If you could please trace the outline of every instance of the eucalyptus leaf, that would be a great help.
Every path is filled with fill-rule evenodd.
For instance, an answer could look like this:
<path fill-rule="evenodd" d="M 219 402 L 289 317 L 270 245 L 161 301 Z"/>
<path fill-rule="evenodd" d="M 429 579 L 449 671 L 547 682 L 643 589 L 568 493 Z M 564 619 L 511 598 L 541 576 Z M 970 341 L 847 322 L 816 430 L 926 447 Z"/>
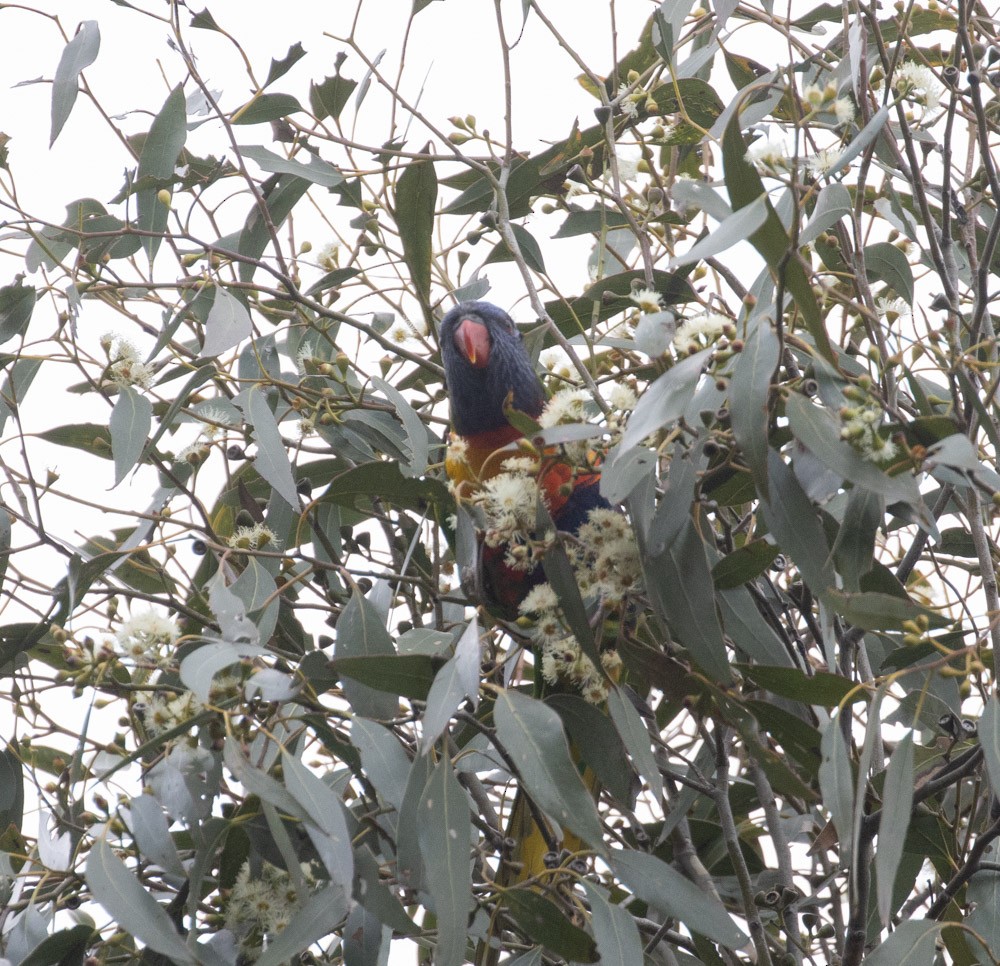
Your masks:
<path fill-rule="evenodd" d="M 516 766 L 528 792 L 542 810 L 562 826 L 575 832 L 600 854 L 605 852 L 602 830 L 596 807 L 572 760 L 562 725 L 556 712 L 541 702 L 512 690 L 505 690 L 498 694 L 494 710 L 497 735 Z"/>
<path fill-rule="evenodd" d="M 166 911 L 141 884 L 133 874 L 115 854 L 110 845 L 103 839 L 96 839 L 86 862 L 85 876 L 93 897 L 114 919 L 120 926 L 148 946 L 176 963 L 197 966 L 198 960 L 175 929 Z"/>
<path fill-rule="evenodd" d="M 878 910 L 883 924 L 888 924 L 893 911 L 892 904 L 893 890 L 910 823 L 914 790 L 914 755 L 913 732 L 908 732 L 900 739 L 892 753 L 886 772 L 882 800 L 882 815 L 879 823 L 878 844 L 875 859 Z"/>
<path fill-rule="evenodd" d="M 121 482 L 137 463 L 145 447 L 152 423 L 152 406 L 149 400 L 130 386 L 122 386 L 110 417 L 109 430 L 111 437 L 111 445 L 115 468 L 115 485 Z"/>
<path fill-rule="evenodd" d="M 633 891 L 635 895 L 665 916 L 676 918 L 689 929 L 731 949 L 741 949 L 749 942 L 748 938 L 731 918 L 719 900 L 703 892 L 693 883 L 654 855 L 630 850 L 611 850 L 607 860 L 617 877 Z"/>
<path fill-rule="evenodd" d="M 449 757 L 443 756 L 431 772 L 419 802 L 417 816 L 417 834 L 423 858 L 427 886 L 433 899 L 438 932 L 435 963 L 441 966 L 457 966 L 466 961 L 465 957 L 469 915 L 473 902 L 470 879 L 471 870 L 469 841 L 471 826 L 471 813 L 466 795 L 456 778 Z"/>
<path fill-rule="evenodd" d="M 77 32 L 64 49 L 54 76 L 52 86 L 50 148 L 54 143 L 71 113 L 79 91 L 79 75 L 86 68 L 95 62 L 99 52 L 101 40 L 98 21 L 88 20 L 81 23 Z"/>

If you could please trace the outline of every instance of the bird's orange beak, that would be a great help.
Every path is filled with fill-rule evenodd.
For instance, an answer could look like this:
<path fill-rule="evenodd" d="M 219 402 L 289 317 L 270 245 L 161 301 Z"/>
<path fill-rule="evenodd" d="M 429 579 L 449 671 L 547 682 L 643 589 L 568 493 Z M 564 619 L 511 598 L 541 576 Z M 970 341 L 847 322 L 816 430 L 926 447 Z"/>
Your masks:
<path fill-rule="evenodd" d="M 455 345 L 474 368 L 484 368 L 488 365 L 491 347 L 490 333 L 485 325 L 467 317 L 460 324 L 455 332 Z"/>

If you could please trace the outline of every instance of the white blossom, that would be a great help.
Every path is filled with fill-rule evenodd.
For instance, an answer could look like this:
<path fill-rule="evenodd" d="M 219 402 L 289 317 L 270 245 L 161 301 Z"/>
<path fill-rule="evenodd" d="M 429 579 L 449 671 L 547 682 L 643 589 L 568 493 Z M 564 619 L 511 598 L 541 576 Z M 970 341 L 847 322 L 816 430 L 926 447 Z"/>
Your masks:
<path fill-rule="evenodd" d="M 559 391 L 551 397 L 538 419 L 539 425 L 546 428 L 558 425 L 564 422 L 579 422 L 583 420 L 585 413 L 584 409 L 585 405 L 590 399 L 590 395 L 585 389 L 567 388 Z"/>
<path fill-rule="evenodd" d="M 637 305 L 642 313 L 647 314 L 651 314 L 659 312 L 661 308 L 661 297 L 655 290 L 642 288 L 633 291 L 630 296 L 631 301 Z"/>
<path fill-rule="evenodd" d="M 532 588 L 521 602 L 519 606 L 519 611 L 526 615 L 558 609 L 558 599 L 556 593 L 548 583 L 541 583 Z"/>
<path fill-rule="evenodd" d="M 787 149 L 783 144 L 766 139 L 760 139 L 749 148 L 745 155 L 745 160 L 763 174 L 776 174 L 789 170 L 791 166 L 791 160 Z"/>
<path fill-rule="evenodd" d="M 716 312 L 707 311 L 693 316 L 685 320 L 677 327 L 673 340 L 676 345 L 683 347 L 688 345 L 703 337 L 710 342 L 715 340 L 723 331 L 726 325 L 731 324 L 731 320 L 726 316 Z"/>
<path fill-rule="evenodd" d="M 635 392 L 628 384 L 619 382 L 613 384 L 608 392 L 607 399 L 611 408 L 620 411 L 631 411 L 635 406 L 637 402 L 637 397 Z"/>
<path fill-rule="evenodd" d="M 912 313 L 910 305 L 902 298 L 889 299 L 884 297 L 878 297 L 875 302 L 875 306 L 876 310 L 880 316 L 890 321 L 892 320 L 891 316 L 908 318 Z"/>
<path fill-rule="evenodd" d="M 116 633 L 119 652 L 137 659 L 157 658 L 161 648 L 174 645 L 181 634 L 175 620 L 159 615 L 155 611 L 149 610 L 135 615 L 120 625 Z"/>

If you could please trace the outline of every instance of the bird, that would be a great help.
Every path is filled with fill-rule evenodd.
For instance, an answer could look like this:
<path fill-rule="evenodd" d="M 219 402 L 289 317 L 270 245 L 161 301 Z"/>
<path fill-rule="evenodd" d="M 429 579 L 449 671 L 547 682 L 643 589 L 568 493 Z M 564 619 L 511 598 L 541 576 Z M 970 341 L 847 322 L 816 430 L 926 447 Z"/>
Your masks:
<path fill-rule="evenodd" d="M 518 447 L 524 433 L 511 422 L 515 412 L 536 422 L 545 410 L 547 398 L 519 329 L 506 311 L 489 302 L 460 302 L 443 317 L 438 333 L 451 414 L 452 438 L 445 466 L 458 500 L 473 502 L 506 476 L 518 477 L 509 468 L 527 463 Z M 581 467 L 557 447 L 527 448 L 536 456 L 534 478 L 556 529 L 576 536 L 595 510 L 610 510 L 610 503 L 600 495 L 600 469 L 587 459 Z M 528 549 L 500 526 L 500 537 L 492 541 L 489 530 L 481 534 L 476 592 L 488 612 L 507 621 L 516 620 L 530 592 L 545 580 L 543 568 Z M 507 887 L 538 877 L 548 866 L 554 835 L 538 825 L 539 814 L 531 807 L 523 790 L 519 790 L 512 805 L 506 836 L 513 844 L 509 861 L 502 862 L 497 882 Z M 574 853 L 583 847 L 579 840 L 567 833 L 562 840 L 563 849 Z M 536 695 L 541 697 L 553 687 L 536 671 Z M 596 777 L 587 769 L 582 777 L 595 796 L 599 793 Z M 534 520 L 534 507 L 526 507 L 528 527 Z M 535 654 L 535 668 L 540 668 L 540 654 Z"/>
<path fill-rule="evenodd" d="M 524 435 L 507 417 L 511 409 L 536 421 L 545 409 L 546 395 L 520 332 L 508 313 L 490 302 L 474 301 L 460 303 L 443 317 L 438 334 L 451 412 L 452 440 L 445 469 L 461 501 L 504 473 L 507 461 L 518 457 L 517 443 Z M 536 479 L 551 518 L 559 530 L 576 535 L 593 509 L 610 507 L 599 491 L 600 473 L 594 468 L 573 466 L 553 448 L 543 453 Z M 511 566 L 509 547 L 493 546 L 488 543 L 482 550 L 477 577 L 479 601 L 495 616 L 511 621 L 518 617 L 519 606 L 532 588 L 544 580 L 542 567 Z"/>

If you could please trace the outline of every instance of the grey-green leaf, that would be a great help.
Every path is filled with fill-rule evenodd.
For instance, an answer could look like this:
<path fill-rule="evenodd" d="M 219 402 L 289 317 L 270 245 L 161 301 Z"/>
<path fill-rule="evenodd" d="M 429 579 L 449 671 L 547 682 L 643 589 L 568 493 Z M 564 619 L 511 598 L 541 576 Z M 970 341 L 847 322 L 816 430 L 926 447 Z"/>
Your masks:
<path fill-rule="evenodd" d="M 878 908 L 882 924 L 888 924 L 892 913 L 892 897 L 894 884 L 910 822 L 914 789 L 913 779 L 914 751 L 912 732 L 908 732 L 898 743 L 891 756 L 886 772 L 882 804 L 882 816 L 879 824 L 878 847 L 875 858 Z"/>
<path fill-rule="evenodd" d="M 765 223 L 768 213 L 768 198 L 766 193 L 744 207 L 738 209 L 726 218 L 708 234 L 684 253 L 671 259 L 669 267 L 673 269 L 712 257 L 745 240 Z"/>
<path fill-rule="evenodd" d="M 64 49 L 55 73 L 52 90 L 50 148 L 58 136 L 71 113 L 79 90 L 79 74 L 96 60 L 100 46 L 100 33 L 97 21 L 89 20 L 82 23 L 77 33 Z"/>
<path fill-rule="evenodd" d="M 420 477 L 425 473 L 428 463 L 429 444 L 427 428 L 424 422 L 411 404 L 401 392 L 385 380 L 372 376 L 372 384 L 389 399 L 395 408 L 406 432 L 410 453 L 410 459 L 400 463 L 401 472 L 407 477 Z"/>
<path fill-rule="evenodd" d="M 263 170 L 271 173 L 290 174 L 322 187 L 332 188 L 338 186 L 345 180 L 343 174 L 333 165 L 310 153 L 307 164 L 281 156 L 261 146 L 243 146 L 239 149 L 243 156 L 252 160 Z"/>
<path fill-rule="evenodd" d="M 751 333 L 736 363 L 730 387 L 731 400 L 730 413 L 733 433 L 749 465 L 759 493 L 766 498 L 769 494 L 768 461 L 768 403 L 771 381 L 778 363 L 780 345 L 774 329 L 766 319 L 761 319 Z"/>
<path fill-rule="evenodd" d="M 703 367 L 712 349 L 706 349 L 694 355 L 687 357 L 657 378 L 644 392 L 628 421 L 622 441 L 617 450 L 616 460 L 648 436 L 676 420 L 682 415 L 701 376 Z"/>
<path fill-rule="evenodd" d="M 819 769 L 819 780 L 823 803 L 830 814 L 839 836 L 841 853 L 844 857 L 851 855 L 851 843 L 853 832 L 853 814 L 854 792 L 853 781 L 847 746 L 841 728 L 841 722 L 839 716 L 828 721 L 824 728 L 821 741 L 822 760 Z"/>
<path fill-rule="evenodd" d="M 663 784 L 661 775 L 651 748 L 650 735 L 639 713 L 633 704 L 619 687 L 609 689 L 607 702 L 608 708 L 619 735 L 632 758 L 636 769 L 649 785 L 651 795 L 658 804 L 663 801 Z"/>
<path fill-rule="evenodd" d="M 255 387 L 247 395 L 244 410 L 248 423 L 252 426 L 254 438 L 257 445 L 257 454 L 254 459 L 254 467 L 258 472 L 291 507 L 297 507 L 299 502 L 290 462 L 275 417 L 268 404 L 265 390 Z"/>
<path fill-rule="evenodd" d="M 108 912 L 119 927 L 130 933 L 146 945 L 177 963 L 196 966 L 198 960 L 175 929 L 166 911 L 140 883 L 115 854 L 110 845 L 102 839 L 98 839 L 91 849 L 86 865 L 85 878 L 94 898 Z"/>
<path fill-rule="evenodd" d="M 144 859 L 156 863 L 169 873 L 184 877 L 185 871 L 180 861 L 175 844 L 169 832 L 169 823 L 161 805 L 151 794 L 146 793 L 133 797 L 129 805 L 129 824 L 140 852 Z"/>
<path fill-rule="evenodd" d="M 360 754 L 364 772 L 382 798 L 397 810 L 401 808 L 411 764 L 399 740 L 386 727 L 355 714 L 351 726 L 351 742 Z"/>
<path fill-rule="evenodd" d="M 835 584 L 835 577 L 829 545 L 815 508 L 790 469 L 777 452 L 770 450 L 768 456 L 769 498 L 763 505 L 764 515 L 769 528 L 784 552 L 789 555 L 814 593 L 820 594 Z"/>
<path fill-rule="evenodd" d="M 573 762 L 559 716 L 542 702 L 512 690 L 499 692 L 495 705 L 494 714 L 498 737 L 515 764 L 528 792 L 539 807 L 562 826 L 574 831 L 599 853 L 605 853 L 602 829 L 596 807 Z"/>
<path fill-rule="evenodd" d="M 121 388 L 110 418 L 109 429 L 111 437 L 112 451 L 115 467 L 115 485 L 121 482 L 139 460 L 148 437 L 152 420 L 152 406 L 149 400 L 130 386 L 126 386 Z"/>
<path fill-rule="evenodd" d="M 988 774 L 994 795 L 1000 797 L 1000 708 L 995 696 L 985 701 L 983 712 L 979 720 L 978 729 L 979 740 L 983 751 Z"/>
<path fill-rule="evenodd" d="M 237 345 L 252 334 L 252 324 L 249 311 L 241 300 L 227 291 L 223 286 L 217 284 L 212 304 L 205 325 L 205 339 L 201 354 L 203 358 L 216 356 Z"/>
<path fill-rule="evenodd" d="M 296 911 L 287 925 L 269 944 L 265 952 L 256 962 L 256 966 L 281 966 L 294 960 L 296 956 L 315 942 L 334 931 L 347 914 L 349 906 L 344 890 L 339 885 L 331 885 L 309 897 Z"/>
<path fill-rule="evenodd" d="M 469 913 L 472 907 L 470 847 L 471 816 L 467 797 L 456 778 L 449 758 L 443 755 L 430 775 L 419 801 L 416 819 L 418 840 L 423 858 L 427 888 L 433 898 L 438 932 L 438 940 L 434 961 L 437 966 L 458 966 L 465 961 Z"/>
<path fill-rule="evenodd" d="M 618 878 L 630 888 L 638 897 L 664 915 L 677 919 L 689 929 L 731 949 L 743 948 L 749 939 L 733 921 L 720 901 L 701 891 L 690 881 L 654 855 L 635 851 L 614 850 L 609 854 L 608 862 Z"/>
<path fill-rule="evenodd" d="M 937 962 L 936 942 L 943 924 L 930 920 L 909 920 L 899 924 L 890 936 L 864 959 L 865 966 L 933 966 Z"/>
<path fill-rule="evenodd" d="M 606 890 L 587 880 L 583 880 L 583 887 L 591 908 L 591 925 L 600 958 L 601 966 L 632 966 L 643 962 L 643 945 L 634 917 L 620 906 L 609 902 Z"/>
<path fill-rule="evenodd" d="M 436 674 L 427 698 L 420 748 L 421 754 L 425 754 L 445 729 L 458 706 L 467 698 L 475 705 L 478 700 L 480 661 L 481 652 L 478 623 L 475 617 L 468 625 L 457 643 L 454 654 Z"/>
<path fill-rule="evenodd" d="M 282 751 L 285 786 L 306 812 L 315 828 L 307 827 L 310 837 L 320 854 L 333 882 L 346 889 L 351 889 L 354 871 L 352 844 L 340 799 L 328 785 L 303 764 L 301 760 L 286 750 Z"/>

